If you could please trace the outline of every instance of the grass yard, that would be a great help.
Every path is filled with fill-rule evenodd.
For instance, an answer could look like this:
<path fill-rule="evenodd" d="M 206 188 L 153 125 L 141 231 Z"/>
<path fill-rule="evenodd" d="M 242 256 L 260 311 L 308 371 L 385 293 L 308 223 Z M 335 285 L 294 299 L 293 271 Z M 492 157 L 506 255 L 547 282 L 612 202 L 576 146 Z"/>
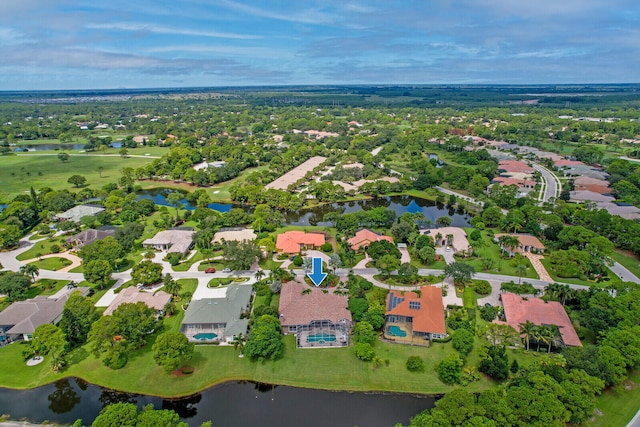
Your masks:
<path fill-rule="evenodd" d="M 259 261 L 259 265 L 262 269 L 267 270 L 272 270 L 280 266 L 284 263 L 275 261 L 271 258 L 267 258 L 269 259 L 263 259 Z"/>
<path fill-rule="evenodd" d="M 22 344 L 13 344 L 0 349 L 0 366 L 12 366 L 12 370 L 0 370 L 0 386 L 15 388 L 32 388 L 68 376 L 77 376 L 95 384 L 123 391 L 171 397 L 188 395 L 228 380 L 246 380 L 311 388 L 360 391 L 386 391 L 420 393 L 443 393 L 455 389 L 440 382 L 433 368 L 436 363 L 453 351 L 450 344 L 438 344 L 431 348 L 416 347 L 377 342 L 375 346 L 376 352 L 384 359 L 389 359 L 389 365 L 374 369 L 372 365 L 355 359 L 352 348 L 326 349 L 295 349 L 294 335 L 284 337 L 286 347 L 284 357 L 274 362 L 260 363 L 238 358 L 238 353 L 230 346 L 197 346 L 191 364 L 195 369 L 194 375 L 175 377 L 162 371 L 153 360 L 151 347 L 154 339 L 150 339 L 145 347 L 131 355 L 127 367 L 114 371 L 104 366 L 89 353 L 86 346 L 70 353 L 70 366 L 64 373 L 56 374 L 50 369 L 48 361 L 33 367 L 27 367 L 21 358 Z M 424 373 L 410 373 L 405 366 L 407 358 L 413 355 L 421 356 L 427 365 Z M 487 388 L 491 383 L 483 379 L 468 386 L 468 391 L 476 391 Z M 166 325 L 175 323 L 171 317 Z M 330 360 L 330 369 L 326 363 Z"/>
<path fill-rule="evenodd" d="M 34 243 L 32 247 L 28 250 L 18 255 L 16 258 L 19 261 L 23 261 L 39 257 L 39 256 L 48 254 L 53 253 L 51 249 L 53 245 L 58 245 L 61 249 L 65 242 L 65 237 L 56 237 L 52 239 L 49 239 Z"/>
<path fill-rule="evenodd" d="M 598 397 L 596 407 L 604 414 L 601 416 L 596 416 L 594 421 L 585 424 L 589 426 L 602 427 L 624 427 L 631 420 L 638 410 L 640 405 L 640 389 L 638 385 L 640 382 L 640 370 L 633 370 L 629 376 L 629 389 L 622 388 L 619 390 L 608 390 Z"/>
<path fill-rule="evenodd" d="M 59 257 L 49 257 L 51 258 L 46 258 L 30 263 L 31 265 L 35 265 L 38 269 L 43 270 L 47 270 L 56 271 L 61 269 L 67 266 L 71 265 L 71 261 L 65 258 Z"/>
<path fill-rule="evenodd" d="M 0 180 L 3 184 L 3 192 L 7 197 L 11 198 L 29 191 L 30 186 L 37 189 L 44 187 L 50 187 L 55 190 L 67 189 L 77 191 L 72 184 L 66 182 L 71 175 L 77 174 L 83 176 L 87 179 L 87 185 L 93 188 L 99 188 L 110 182 L 116 182 L 120 175 L 120 170 L 124 167 L 130 167 L 135 168 L 147 165 L 152 162 L 153 158 L 128 158 L 100 156 L 71 156 L 68 162 L 61 162 L 55 155 L 42 155 L 27 154 L 15 156 L 0 156 Z M 103 166 L 102 178 L 97 170 L 98 166 Z"/>
<path fill-rule="evenodd" d="M 173 271 L 180 272 L 184 272 L 189 270 L 193 264 L 203 259 L 203 257 L 200 251 L 196 251 L 196 253 L 188 259 L 175 266 L 172 266 Z"/>

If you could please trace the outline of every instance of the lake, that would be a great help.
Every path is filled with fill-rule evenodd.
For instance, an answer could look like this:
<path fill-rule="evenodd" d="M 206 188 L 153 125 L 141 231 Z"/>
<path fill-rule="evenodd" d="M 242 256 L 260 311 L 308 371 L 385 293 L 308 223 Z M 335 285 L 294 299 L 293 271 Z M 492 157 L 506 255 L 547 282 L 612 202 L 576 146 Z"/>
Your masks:
<path fill-rule="evenodd" d="M 432 201 L 411 196 L 392 196 L 373 199 L 344 202 L 339 202 L 291 212 L 284 211 L 286 225 L 293 225 L 330 226 L 331 222 L 325 222 L 323 219 L 326 214 L 332 212 L 338 212 L 343 214 L 372 209 L 378 207 L 384 207 L 394 211 L 398 217 L 405 213 L 413 213 L 422 212 L 433 224 L 439 216 L 450 216 L 453 221 L 452 226 L 459 227 L 469 227 L 470 216 L 463 211 L 450 208 Z M 171 206 L 166 199 L 168 194 L 179 190 L 167 188 L 157 188 L 140 191 L 137 198 L 150 198 L 158 205 L 163 206 Z M 227 212 L 235 205 L 220 203 L 212 203 L 207 207 L 222 212 Z M 183 199 L 184 208 L 188 210 L 194 210 L 196 206 Z M 234 207 L 243 207 L 238 204 Z"/>
<path fill-rule="evenodd" d="M 214 426 L 232 427 L 236 426 L 287 427 L 301 426 L 310 427 L 351 427 L 355 426 L 378 427 L 388 427 L 400 422 L 407 425 L 410 418 L 423 410 L 434 406 L 434 397 L 402 394 L 383 394 L 336 392 L 243 382 L 232 382 L 213 387 L 195 395 L 179 399 L 169 399 L 118 392 L 89 384 L 79 379 L 71 378 L 31 390 L 18 390 L 0 389 L 0 414 L 10 414 L 12 419 L 26 419 L 32 422 L 52 421 L 71 424 L 77 419 L 82 419 L 86 425 L 92 421 L 106 404 L 120 402 L 129 402 L 137 404 L 139 408 L 151 402 L 156 409 L 171 409 L 176 411 L 184 422 L 197 426 L 210 419 Z"/>

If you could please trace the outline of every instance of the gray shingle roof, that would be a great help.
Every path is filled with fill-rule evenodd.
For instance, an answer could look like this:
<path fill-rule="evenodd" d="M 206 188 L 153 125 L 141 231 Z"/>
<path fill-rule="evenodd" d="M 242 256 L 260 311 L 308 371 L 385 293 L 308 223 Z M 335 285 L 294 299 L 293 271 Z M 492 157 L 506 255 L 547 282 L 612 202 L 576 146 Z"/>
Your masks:
<path fill-rule="evenodd" d="M 185 313 L 182 324 L 199 324 L 222 323 L 227 324 L 227 330 L 235 325 L 241 326 L 242 321 L 246 321 L 246 319 L 240 319 L 241 314 L 249 304 L 252 290 L 251 285 L 230 285 L 227 289 L 225 298 L 210 298 L 192 301 Z"/>
<path fill-rule="evenodd" d="M 38 326 L 49 323 L 53 323 L 62 313 L 66 302 L 72 290 L 57 299 L 49 298 L 45 296 L 38 296 L 32 299 L 16 302 L 12 304 L 0 313 L 0 326 L 9 327 L 7 334 L 32 334 Z M 76 288 L 72 291 L 78 291 L 85 295 L 89 292 L 89 288 Z"/>

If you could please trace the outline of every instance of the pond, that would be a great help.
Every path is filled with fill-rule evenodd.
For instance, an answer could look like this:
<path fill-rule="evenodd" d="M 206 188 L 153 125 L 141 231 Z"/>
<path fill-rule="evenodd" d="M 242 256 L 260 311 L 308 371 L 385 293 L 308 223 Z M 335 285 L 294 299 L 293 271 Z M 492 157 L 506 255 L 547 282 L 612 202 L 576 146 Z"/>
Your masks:
<path fill-rule="evenodd" d="M 331 223 L 323 220 L 324 216 L 329 212 L 350 213 L 381 207 L 393 210 L 398 217 L 407 212 L 412 213 L 422 212 L 433 224 L 439 216 L 450 216 L 453 220 L 452 226 L 459 227 L 469 227 L 470 216 L 463 211 L 447 207 L 429 200 L 407 196 L 392 196 L 374 199 L 344 202 L 339 202 L 291 212 L 284 211 L 285 223 L 291 225 L 331 226 Z M 166 201 L 167 194 L 177 191 L 187 194 L 183 191 L 167 188 L 157 188 L 139 191 L 138 197 L 152 199 L 159 206 L 172 206 Z M 227 212 L 235 205 L 220 203 L 212 203 L 207 206 L 220 212 Z M 184 208 L 188 210 L 194 210 L 196 206 L 183 199 Z"/>
<path fill-rule="evenodd" d="M 63 143 L 47 143 L 45 144 L 20 144 L 15 147 L 16 151 L 42 151 L 65 150 L 83 150 L 86 144 Z M 111 148 L 121 148 L 123 144 L 119 141 L 115 141 L 110 143 Z"/>
<path fill-rule="evenodd" d="M 290 426 L 323 427 L 352 427 L 357 425 L 371 427 L 388 427 L 398 423 L 408 424 L 410 418 L 423 410 L 434 406 L 435 398 L 428 396 L 418 396 L 403 394 L 383 394 L 336 392 L 243 382 L 232 382 L 213 387 L 195 395 L 179 399 L 169 399 L 118 392 L 89 384 L 79 379 L 71 378 L 31 390 L 13 390 L 0 388 L 0 413 L 9 414 L 12 419 L 25 419 L 38 423 L 48 420 L 54 422 L 71 424 L 78 418 L 89 424 L 106 404 L 120 402 L 131 402 L 140 407 L 152 403 L 156 409 L 171 409 L 177 412 L 182 420 L 195 427 L 210 419 L 214 426 L 232 427 L 237 426 L 286 427 Z"/>

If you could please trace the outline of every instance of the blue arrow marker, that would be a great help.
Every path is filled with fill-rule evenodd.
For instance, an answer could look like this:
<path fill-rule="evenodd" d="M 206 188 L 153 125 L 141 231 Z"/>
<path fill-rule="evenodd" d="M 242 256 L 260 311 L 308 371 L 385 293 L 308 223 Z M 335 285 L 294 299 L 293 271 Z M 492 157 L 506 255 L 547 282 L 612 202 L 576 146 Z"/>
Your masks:
<path fill-rule="evenodd" d="M 323 273 L 322 260 L 320 257 L 313 257 L 313 265 L 312 272 L 307 274 L 316 287 L 320 286 L 320 285 L 326 277 L 328 273 Z"/>

